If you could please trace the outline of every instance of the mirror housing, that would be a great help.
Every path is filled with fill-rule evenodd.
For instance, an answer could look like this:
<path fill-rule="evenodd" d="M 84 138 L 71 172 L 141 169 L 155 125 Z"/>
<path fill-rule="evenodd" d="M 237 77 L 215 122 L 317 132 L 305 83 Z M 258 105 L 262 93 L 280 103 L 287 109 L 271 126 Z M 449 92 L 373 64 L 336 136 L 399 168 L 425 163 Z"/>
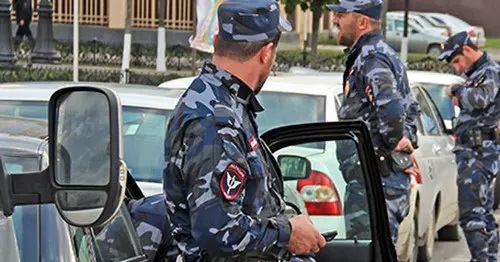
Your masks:
<path fill-rule="evenodd" d="M 305 179 L 309 177 L 311 172 L 311 165 L 310 161 L 306 158 L 301 156 L 291 155 L 278 155 L 277 159 L 280 166 L 283 178 L 285 181 L 294 180 Z"/>
<path fill-rule="evenodd" d="M 14 211 L 14 207 L 18 205 L 29 205 L 55 203 L 63 219 L 70 225 L 81 227 L 98 227 L 104 225 L 113 218 L 118 211 L 125 193 L 127 180 L 127 167 L 123 160 L 121 104 L 116 94 L 111 89 L 83 86 L 75 86 L 58 89 L 51 97 L 49 103 L 49 167 L 39 172 L 8 174 L 0 155 L 0 211 L 9 217 Z"/>
<path fill-rule="evenodd" d="M 421 32 L 416 29 L 412 28 L 411 33 L 412 34 L 417 34 Z"/>
<path fill-rule="evenodd" d="M 117 95 L 109 89 L 90 87 L 71 87 L 58 90 L 51 97 L 49 103 L 49 172 L 53 189 L 54 201 L 61 215 L 66 222 L 75 226 L 94 226 L 103 225 L 113 218 L 120 206 L 126 189 L 127 168 L 123 161 L 122 142 L 122 131 L 121 106 Z"/>

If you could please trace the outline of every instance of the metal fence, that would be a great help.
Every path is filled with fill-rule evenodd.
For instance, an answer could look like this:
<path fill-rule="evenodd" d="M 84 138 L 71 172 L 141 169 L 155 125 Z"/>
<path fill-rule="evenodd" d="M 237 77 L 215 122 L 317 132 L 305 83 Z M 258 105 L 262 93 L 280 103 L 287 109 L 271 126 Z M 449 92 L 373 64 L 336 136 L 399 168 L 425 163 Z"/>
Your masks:
<path fill-rule="evenodd" d="M 194 4 L 192 0 L 165 0 L 165 25 L 167 29 L 184 30 L 192 30 L 194 25 Z M 156 28 L 158 25 L 158 0 L 134 0 L 133 19 L 132 23 L 134 27 L 147 28 Z"/>
<path fill-rule="evenodd" d="M 181 30 L 192 30 L 194 25 L 194 11 L 195 7 L 192 0 L 165 0 L 166 4 L 165 9 L 165 24 L 168 29 Z M 91 25 L 108 26 L 109 20 L 110 4 L 111 0 L 79 0 L 79 24 L 84 25 Z M 158 0 L 133 0 L 133 20 L 132 18 L 133 27 L 144 28 L 156 28 L 158 25 Z M 69 24 L 73 23 L 73 4 L 74 0 L 52 0 L 53 11 L 53 22 L 61 24 Z M 31 0 L 33 9 L 33 22 L 38 20 L 38 0 Z M 12 19 L 15 20 L 15 13 L 13 9 L 12 14 Z"/>
<path fill-rule="evenodd" d="M 108 0 L 79 0 L 79 24 L 88 25 L 93 25 L 108 26 Z M 53 22 L 61 24 L 69 24 L 73 23 L 73 0 L 52 0 L 53 12 Z M 33 20 L 35 23 L 38 19 L 38 0 L 31 0 L 33 9 Z M 12 19 L 15 19 L 14 7 L 12 7 Z"/>

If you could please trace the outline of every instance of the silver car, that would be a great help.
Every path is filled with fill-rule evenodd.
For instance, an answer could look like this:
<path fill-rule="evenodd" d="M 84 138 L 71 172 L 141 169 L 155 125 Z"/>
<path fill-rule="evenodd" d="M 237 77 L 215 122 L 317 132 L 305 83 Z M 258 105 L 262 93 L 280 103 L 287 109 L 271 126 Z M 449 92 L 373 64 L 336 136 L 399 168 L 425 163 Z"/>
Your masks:
<path fill-rule="evenodd" d="M 448 37 L 448 31 L 444 28 L 439 28 L 434 26 L 424 19 L 416 14 L 410 13 L 408 23 L 408 51 L 411 53 L 425 53 L 433 55 L 439 55 L 441 52 L 441 43 L 444 43 Z M 404 12 L 387 12 L 386 31 L 386 41 L 391 47 L 397 51 L 401 51 L 401 43 L 403 38 L 404 26 Z"/>
<path fill-rule="evenodd" d="M 446 26 L 449 28 L 451 35 L 453 35 L 462 31 L 466 31 L 471 38 L 472 42 L 476 44 L 479 47 L 484 47 L 486 44 L 486 39 L 485 35 L 484 28 L 479 26 L 474 26 L 455 16 L 449 14 L 437 13 L 427 13 L 423 12 L 425 13 L 420 13 L 420 15 L 426 17 L 433 25 L 442 26 Z"/>

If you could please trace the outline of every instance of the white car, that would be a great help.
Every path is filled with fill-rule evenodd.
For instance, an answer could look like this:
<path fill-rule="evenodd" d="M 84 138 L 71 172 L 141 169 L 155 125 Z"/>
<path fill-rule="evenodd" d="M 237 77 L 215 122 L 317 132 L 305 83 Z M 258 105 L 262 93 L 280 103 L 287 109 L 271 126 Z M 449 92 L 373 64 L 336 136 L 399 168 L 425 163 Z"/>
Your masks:
<path fill-rule="evenodd" d="M 124 136 L 124 156 L 129 170 L 146 196 L 163 192 L 162 179 L 163 175 L 165 126 L 181 92 L 174 92 L 159 89 L 155 86 L 135 85 L 124 85 L 109 83 L 86 83 L 95 86 L 104 86 L 112 88 L 120 97 L 123 107 L 122 115 L 124 124 L 123 132 Z M 75 85 L 71 82 L 21 82 L 17 83 L 0 84 L 0 115 L 48 120 L 48 102 L 50 97 L 56 90 L 68 85 Z"/>
<path fill-rule="evenodd" d="M 479 47 L 484 47 L 486 44 L 486 39 L 485 35 L 484 28 L 479 26 L 474 26 L 455 16 L 449 14 L 439 13 L 426 13 L 424 12 L 419 14 L 427 18 L 432 24 L 440 26 L 447 26 L 450 30 L 452 35 L 456 34 L 462 31 L 466 31 L 471 38 L 472 42 L 476 44 Z"/>
<path fill-rule="evenodd" d="M 429 115 L 419 125 L 419 140 L 420 148 L 415 151 L 423 176 L 415 180 L 421 180 L 423 184 L 412 183 L 411 204 L 410 214 L 403 222 L 400 228 L 398 246 L 398 256 L 400 261 L 415 261 L 417 253 L 424 260 L 430 260 L 436 232 L 444 239 L 458 240 L 458 212 L 456 180 L 456 167 L 451 149 L 453 144 L 452 137 L 445 133 L 444 125 L 439 113 L 425 91 L 419 85 L 420 81 L 433 81 L 450 84 L 461 82 L 461 78 L 444 74 L 415 72 L 411 71 L 409 76 L 413 91 L 418 93 L 419 102 L 427 106 L 421 110 Z M 342 75 L 338 73 L 317 73 L 306 70 L 305 74 L 283 74 L 269 78 L 257 97 L 266 110 L 256 117 L 261 132 L 284 125 L 338 120 L 337 111 L 341 104 L 342 96 Z M 345 189 L 345 184 L 335 162 L 335 143 L 313 143 L 289 148 L 285 151 L 277 151 L 276 155 L 298 154 L 310 160 L 312 172 L 310 178 L 296 182 L 285 182 L 296 188 L 304 200 L 307 210 L 314 224 L 321 232 L 333 227 L 340 232 L 336 239 L 346 241 L 344 217 L 342 208 Z M 195 78 L 189 77 L 164 82 L 159 87 L 185 90 Z"/>

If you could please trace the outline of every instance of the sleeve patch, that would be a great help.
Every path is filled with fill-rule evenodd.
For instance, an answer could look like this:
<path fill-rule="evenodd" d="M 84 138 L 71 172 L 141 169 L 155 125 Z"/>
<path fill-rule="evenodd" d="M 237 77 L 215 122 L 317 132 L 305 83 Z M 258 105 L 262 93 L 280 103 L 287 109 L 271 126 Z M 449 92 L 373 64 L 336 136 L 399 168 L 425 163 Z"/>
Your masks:
<path fill-rule="evenodd" d="M 222 194 L 226 200 L 231 201 L 237 198 L 241 192 L 243 190 L 246 178 L 246 174 L 243 168 L 232 162 L 226 169 L 223 174 L 219 182 L 220 189 Z"/>

